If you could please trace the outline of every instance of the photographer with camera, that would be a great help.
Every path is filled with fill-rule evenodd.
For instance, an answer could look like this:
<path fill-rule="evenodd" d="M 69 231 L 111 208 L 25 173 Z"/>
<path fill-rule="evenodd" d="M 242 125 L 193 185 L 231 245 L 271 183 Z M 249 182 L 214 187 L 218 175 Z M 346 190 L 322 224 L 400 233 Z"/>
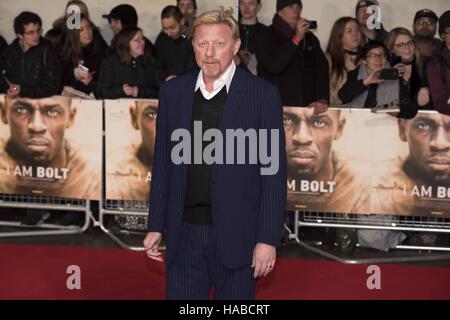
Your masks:
<path fill-rule="evenodd" d="M 279 89 L 284 106 L 292 106 L 313 107 L 316 114 L 327 111 L 329 101 L 329 78 L 328 63 L 322 50 L 318 39 L 309 30 L 317 27 L 317 22 L 311 21 L 301 18 L 302 4 L 301 0 L 277 0 L 277 12 L 274 17 L 272 25 L 262 30 L 258 35 L 256 43 L 256 57 L 258 61 L 258 75 L 274 83 Z"/>
<path fill-rule="evenodd" d="M 341 89 L 338 94 L 343 103 L 352 108 L 370 108 L 376 111 L 381 111 L 387 106 L 384 111 L 395 110 L 401 110 L 394 115 L 401 118 L 413 118 L 417 113 L 418 108 L 417 104 L 411 100 L 408 90 L 404 83 L 400 78 L 398 69 L 391 68 L 388 58 L 388 51 L 386 47 L 382 42 L 376 41 L 371 41 L 365 45 L 362 49 L 358 60 L 361 62 L 358 68 L 348 73 L 347 81 Z"/>

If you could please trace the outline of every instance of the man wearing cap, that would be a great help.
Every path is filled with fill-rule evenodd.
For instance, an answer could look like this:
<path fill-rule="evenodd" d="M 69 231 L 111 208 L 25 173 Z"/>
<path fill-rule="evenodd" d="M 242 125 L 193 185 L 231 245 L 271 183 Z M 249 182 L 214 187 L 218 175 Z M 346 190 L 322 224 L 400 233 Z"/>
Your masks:
<path fill-rule="evenodd" d="M 371 28 L 368 24 L 368 19 L 374 14 L 373 11 L 368 11 L 369 6 L 379 6 L 379 2 L 376 0 L 358 0 L 356 7 L 355 16 L 359 23 L 362 32 L 364 36 L 364 41 L 374 40 L 384 42 L 386 40 L 388 33 L 384 28 L 381 23 L 379 28 Z"/>
<path fill-rule="evenodd" d="M 274 17 L 272 25 L 261 30 L 258 34 L 256 41 L 256 57 L 258 61 L 258 75 L 274 83 L 279 89 L 284 106 L 293 106 L 314 107 L 315 113 L 321 113 L 327 111 L 329 100 L 329 80 L 328 63 L 322 50 L 318 39 L 309 30 L 309 24 L 307 20 L 301 17 L 302 5 L 301 0 L 277 0 L 277 12 Z"/>
<path fill-rule="evenodd" d="M 127 4 L 122 4 L 113 8 L 109 14 L 102 16 L 107 19 L 114 34 L 117 35 L 124 27 L 129 26 L 138 26 L 138 17 L 136 9 L 132 6 Z M 145 45 L 145 54 L 154 56 L 154 46 L 150 40 L 144 37 Z"/>
<path fill-rule="evenodd" d="M 435 38 L 435 36 L 437 29 L 437 24 L 438 18 L 436 14 L 432 11 L 428 9 L 422 9 L 415 14 L 414 21 L 414 39 L 419 50 L 422 56 L 427 57 L 435 56 L 438 52 L 440 47 L 441 47 L 442 43 L 439 39 Z"/>

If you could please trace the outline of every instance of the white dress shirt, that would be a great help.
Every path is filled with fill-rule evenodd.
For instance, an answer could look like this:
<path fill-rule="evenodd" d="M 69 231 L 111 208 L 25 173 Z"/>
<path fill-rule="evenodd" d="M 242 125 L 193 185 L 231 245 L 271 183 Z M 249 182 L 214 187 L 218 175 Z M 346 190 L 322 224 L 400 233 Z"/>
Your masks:
<path fill-rule="evenodd" d="M 203 70 L 200 71 L 196 82 L 195 91 L 196 91 L 200 88 L 203 95 L 206 100 L 210 100 L 220 92 L 225 85 L 228 94 L 228 90 L 229 91 L 234 74 L 237 68 L 233 60 L 228 68 L 219 78 L 214 81 L 213 86 L 213 91 L 209 93 L 206 89 L 206 86 L 204 82 L 203 75 Z"/>

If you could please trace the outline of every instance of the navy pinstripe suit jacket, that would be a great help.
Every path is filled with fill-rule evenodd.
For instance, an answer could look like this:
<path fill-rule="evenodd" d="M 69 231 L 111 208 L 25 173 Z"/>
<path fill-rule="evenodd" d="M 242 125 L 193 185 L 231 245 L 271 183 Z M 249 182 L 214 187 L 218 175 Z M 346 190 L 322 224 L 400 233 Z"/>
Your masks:
<path fill-rule="evenodd" d="M 237 67 L 230 87 L 220 126 L 224 138 L 226 129 L 279 129 L 279 150 L 272 150 L 279 155 L 279 172 L 274 175 L 260 175 L 261 164 L 258 157 L 258 164 L 245 164 L 214 164 L 211 181 L 211 198 L 214 225 L 219 254 L 224 265 L 228 268 L 236 268 L 251 264 L 255 243 L 263 243 L 279 246 L 283 227 L 287 188 L 285 140 L 282 116 L 282 103 L 277 88 L 265 80 L 255 77 Z M 148 231 L 166 233 L 166 262 L 169 266 L 173 262 L 178 245 L 186 190 L 187 164 L 175 165 L 171 160 L 171 150 L 179 141 L 171 142 L 171 133 L 178 128 L 190 129 L 195 87 L 198 71 L 175 78 L 161 87 L 158 111 L 154 160 L 151 184 Z M 224 160 L 227 153 L 224 146 Z M 246 144 L 246 154 L 250 147 Z"/>

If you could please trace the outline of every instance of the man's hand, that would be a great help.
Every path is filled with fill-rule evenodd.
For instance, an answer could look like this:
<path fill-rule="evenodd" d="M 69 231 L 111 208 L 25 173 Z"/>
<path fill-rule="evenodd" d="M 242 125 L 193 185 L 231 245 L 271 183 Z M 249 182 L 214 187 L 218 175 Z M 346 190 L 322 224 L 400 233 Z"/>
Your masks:
<path fill-rule="evenodd" d="M 314 102 L 309 105 L 309 108 L 314 108 L 314 114 L 320 114 L 326 112 L 327 112 L 329 106 L 327 101 L 321 100 L 319 100 Z"/>
<path fill-rule="evenodd" d="M 166 77 L 165 81 L 168 81 L 173 79 L 177 77 L 177 75 L 170 75 Z"/>
<path fill-rule="evenodd" d="M 161 262 L 163 262 L 163 260 L 161 256 L 161 252 L 159 250 L 159 245 L 161 241 L 162 237 L 162 234 L 157 232 L 149 232 L 146 237 L 143 243 L 148 257 L 151 259 Z"/>
<path fill-rule="evenodd" d="M 399 64 L 396 64 L 393 68 L 397 69 L 399 73 L 399 76 L 403 78 L 406 82 L 408 79 L 405 79 L 406 68 L 405 64 L 401 63 L 397 63 Z"/>
<path fill-rule="evenodd" d="M 82 83 L 87 86 L 90 84 L 93 78 L 93 74 L 96 72 L 90 72 L 80 76 L 78 80 Z"/>
<path fill-rule="evenodd" d="M 139 87 L 135 86 L 130 88 L 132 88 L 132 96 L 137 98 L 139 94 Z"/>
<path fill-rule="evenodd" d="M 274 246 L 262 243 L 257 243 L 254 250 L 253 255 L 252 268 L 254 268 L 254 278 L 262 277 L 262 276 L 266 277 L 273 269 L 275 265 L 276 257 L 276 249 Z"/>
<path fill-rule="evenodd" d="M 430 101 L 430 96 L 429 89 L 426 87 L 424 87 L 420 89 L 418 93 L 418 105 L 421 107 L 423 107 L 427 105 Z"/>
<path fill-rule="evenodd" d="M 124 84 L 122 87 L 124 93 L 128 96 L 132 96 L 133 94 L 133 87 L 129 86 L 128 84 Z"/>
<path fill-rule="evenodd" d="M 20 85 L 11 83 L 10 85 L 9 83 L 9 87 L 7 91 L 7 95 L 10 97 L 14 98 L 18 96 L 19 96 L 21 89 Z"/>
<path fill-rule="evenodd" d="M 295 34 L 301 42 L 304 39 L 305 35 L 309 30 L 309 25 L 306 19 L 302 18 L 297 22 L 296 31 L 296 33 Z"/>
<path fill-rule="evenodd" d="M 239 56 L 242 60 L 245 66 L 247 66 L 249 63 L 252 55 L 249 51 L 245 50 L 239 50 L 238 54 Z"/>
<path fill-rule="evenodd" d="M 379 84 L 384 82 L 384 80 L 383 79 L 379 79 L 379 72 L 382 70 L 380 69 L 381 70 L 376 70 L 372 71 L 372 72 L 363 82 L 364 86 L 366 86 L 366 87 L 372 84 Z"/>

